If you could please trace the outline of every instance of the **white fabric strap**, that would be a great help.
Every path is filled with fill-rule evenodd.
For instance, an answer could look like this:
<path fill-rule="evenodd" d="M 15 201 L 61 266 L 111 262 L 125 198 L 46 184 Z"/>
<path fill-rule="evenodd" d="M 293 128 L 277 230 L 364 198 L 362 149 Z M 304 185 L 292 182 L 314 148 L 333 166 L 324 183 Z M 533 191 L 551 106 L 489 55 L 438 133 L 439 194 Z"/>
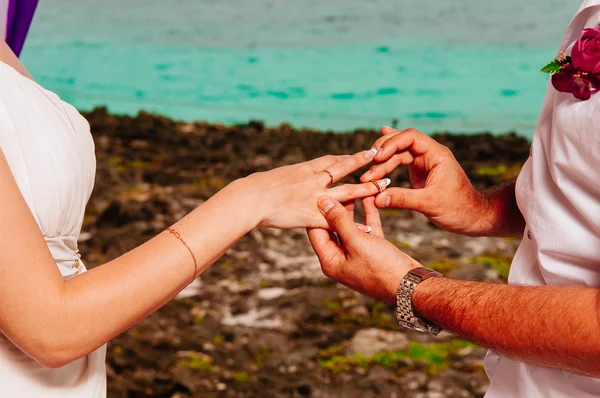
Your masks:
<path fill-rule="evenodd" d="M 76 251 L 77 247 L 77 239 L 72 236 L 59 236 L 51 238 L 44 237 L 44 238 L 49 249 L 63 278 L 68 279 L 82 272 L 85 272 L 85 267 L 80 257 Z M 77 261 L 80 268 L 75 267 Z"/>

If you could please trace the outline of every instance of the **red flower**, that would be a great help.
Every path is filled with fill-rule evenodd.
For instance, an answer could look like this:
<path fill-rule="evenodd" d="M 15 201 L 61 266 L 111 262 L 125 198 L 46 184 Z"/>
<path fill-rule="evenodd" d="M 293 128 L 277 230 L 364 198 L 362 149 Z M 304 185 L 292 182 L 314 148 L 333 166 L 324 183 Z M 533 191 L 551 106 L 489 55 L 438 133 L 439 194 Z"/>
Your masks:
<path fill-rule="evenodd" d="M 591 73 L 578 70 L 571 64 L 566 64 L 561 70 L 561 71 L 552 75 L 552 83 L 555 89 L 561 92 L 572 93 L 577 98 L 584 101 L 589 99 L 592 94 L 600 90 L 600 78 L 597 76 Z"/>
<path fill-rule="evenodd" d="M 580 37 L 574 45 L 571 56 L 573 66 L 578 70 L 591 73 L 598 74 L 600 73 L 600 28 L 586 28 L 581 33 Z"/>

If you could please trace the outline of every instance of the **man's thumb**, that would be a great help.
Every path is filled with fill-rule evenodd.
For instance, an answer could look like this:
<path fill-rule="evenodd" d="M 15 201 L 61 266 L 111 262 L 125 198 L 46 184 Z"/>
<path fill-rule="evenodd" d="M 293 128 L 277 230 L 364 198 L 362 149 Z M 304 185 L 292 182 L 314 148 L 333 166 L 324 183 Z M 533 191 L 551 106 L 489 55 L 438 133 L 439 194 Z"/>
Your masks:
<path fill-rule="evenodd" d="M 323 214 L 331 228 L 343 238 L 359 232 L 359 230 L 356 226 L 352 217 L 344 207 L 339 202 L 328 196 L 323 196 L 318 201 L 319 208 Z"/>
<path fill-rule="evenodd" d="M 389 188 L 384 193 L 377 195 L 375 203 L 378 208 L 400 208 L 419 211 L 424 210 L 427 206 L 424 200 L 423 189 L 393 188 Z"/>

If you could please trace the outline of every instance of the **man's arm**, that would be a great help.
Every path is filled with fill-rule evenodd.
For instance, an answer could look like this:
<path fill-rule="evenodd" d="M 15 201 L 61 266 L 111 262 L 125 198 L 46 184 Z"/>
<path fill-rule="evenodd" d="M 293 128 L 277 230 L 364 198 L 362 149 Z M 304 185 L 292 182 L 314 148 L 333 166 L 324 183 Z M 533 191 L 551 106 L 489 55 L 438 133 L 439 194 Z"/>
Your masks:
<path fill-rule="evenodd" d="M 458 335 L 516 359 L 542 366 L 564 369 L 600 378 L 600 326 L 598 320 L 598 289 L 582 287 L 568 287 L 550 286 L 536 287 L 472 282 L 442 278 L 429 278 L 418 285 L 413 295 L 413 306 L 420 316 Z M 399 284 L 408 271 L 421 265 L 384 239 L 379 216 L 371 198 L 363 200 L 366 217 L 365 223 L 373 228 L 369 235 L 357 229 L 352 218 L 341 204 L 325 197 L 320 199 L 319 206 L 334 231 L 338 234 L 343 245 L 326 230 L 309 230 L 309 237 L 326 275 L 355 290 L 389 303 L 394 303 Z"/>
<path fill-rule="evenodd" d="M 600 327 L 598 319 L 598 289 L 594 288 L 562 286 L 520 286 L 463 281 L 444 278 L 429 278 L 418 285 L 413 295 L 413 307 L 422 317 L 462 337 L 517 360 L 547 367 L 564 369 L 594 377 L 600 377 Z M 390 297 L 391 303 L 396 297 Z"/>
<path fill-rule="evenodd" d="M 517 205 L 515 190 L 516 178 L 515 180 L 499 185 L 481 193 L 484 200 L 485 205 L 482 209 L 481 218 L 487 221 L 480 230 L 480 236 L 514 236 L 521 235 L 525 227 L 525 220 Z"/>

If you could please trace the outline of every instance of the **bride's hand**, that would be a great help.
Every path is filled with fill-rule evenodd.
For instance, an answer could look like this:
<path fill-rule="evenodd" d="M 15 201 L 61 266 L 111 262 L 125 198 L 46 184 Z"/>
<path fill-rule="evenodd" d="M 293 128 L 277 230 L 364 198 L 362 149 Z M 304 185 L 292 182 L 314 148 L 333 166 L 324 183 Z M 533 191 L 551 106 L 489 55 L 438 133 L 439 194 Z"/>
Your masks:
<path fill-rule="evenodd" d="M 259 227 L 286 228 L 306 227 L 329 228 L 328 224 L 317 207 L 318 198 L 324 195 L 330 196 L 342 203 L 353 203 L 355 199 L 371 196 L 379 193 L 380 189 L 371 182 L 360 184 L 349 184 L 328 188 L 332 184 L 336 183 L 349 174 L 370 163 L 375 155 L 375 150 L 367 150 L 354 155 L 334 156 L 330 155 L 299 164 L 279 168 L 266 172 L 256 173 L 242 180 L 239 193 L 249 194 L 246 202 L 249 212 L 256 212 Z M 377 182 L 383 192 L 389 183 L 389 178 Z"/>

